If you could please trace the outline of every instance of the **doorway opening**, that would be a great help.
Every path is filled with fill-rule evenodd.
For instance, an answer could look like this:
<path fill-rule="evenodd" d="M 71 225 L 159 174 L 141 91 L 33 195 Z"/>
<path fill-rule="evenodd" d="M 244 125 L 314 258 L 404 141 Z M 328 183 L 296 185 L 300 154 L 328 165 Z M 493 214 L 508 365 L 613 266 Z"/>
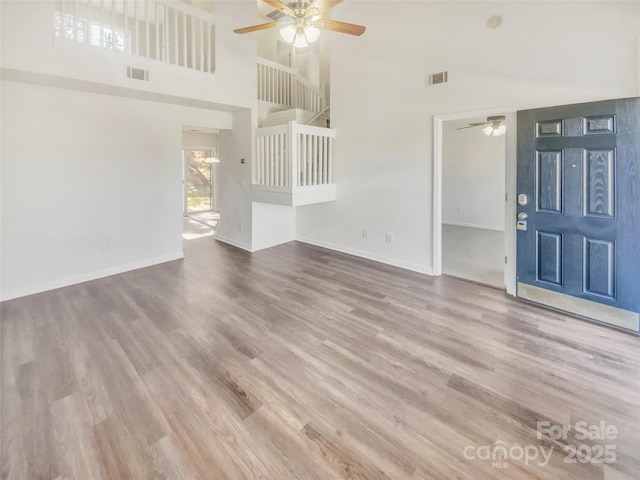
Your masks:
<path fill-rule="evenodd" d="M 214 165 L 219 162 L 212 150 L 184 150 L 183 153 L 185 187 L 184 190 L 185 199 L 184 204 L 185 214 L 193 214 L 215 210 L 214 205 L 214 185 L 215 169 Z"/>
<path fill-rule="evenodd" d="M 515 186 L 515 115 L 512 108 L 438 116 L 434 118 L 434 222 L 433 255 L 434 275 L 447 274 L 506 290 L 510 294 L 515 294 L 515 227 L 512 211 Z M 501 123 L 506 129 L 506 135 L 493 135 L 491 130 L 484 131 L 484 126 L 478 125 L 467 128 L 472 123 L 481 123 L 496 115 L 505 116 Z"/>
<path fill-rule="evenodd" d="M 469 124 L 483 122 L 485 117 L 445 121 L 443 125 L 442 198 L 442 273 L 504 289 L 505 215 L 505 135 L 494 136 L 485 134 L 481 126 L 469 126 Z"/>
<path fill-rule="evenodd" d="M 214 229 L 220 218 L 218 207 L 219 203 L 219 168 L 220 160 L 218 144 L 218 130 L 192 127 L 183 131 L 182 169 L 183 175 L 183 239 L 188 240 L 214 235 Z"/>

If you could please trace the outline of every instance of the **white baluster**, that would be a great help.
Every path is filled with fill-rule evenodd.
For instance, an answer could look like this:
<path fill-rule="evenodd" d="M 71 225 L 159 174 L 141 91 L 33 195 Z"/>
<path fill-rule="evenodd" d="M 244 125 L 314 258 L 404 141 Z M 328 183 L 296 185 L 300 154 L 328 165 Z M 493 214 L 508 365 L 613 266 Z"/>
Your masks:
<path fill-rule="evenodd" d="M 333 183 L 332 180 L 332 173 L 333 151 L 333 138 L 329 136 L 328 141 L 329 139 L 328 152 L 328 179 L 327 183 L 329 184 Z"/>
<path fill-rule="evenodd" d="M 295 129 L 295 122 L 291 120 L 288 124 L 287 137 L 288 135 L 288 156 L 290 168 L 290 174 L 291 176 L 287 184 L 293 188 L 299 186 L 299 166 L 298 162 L 299 156 L 299 151 L 298 138 Z"/>

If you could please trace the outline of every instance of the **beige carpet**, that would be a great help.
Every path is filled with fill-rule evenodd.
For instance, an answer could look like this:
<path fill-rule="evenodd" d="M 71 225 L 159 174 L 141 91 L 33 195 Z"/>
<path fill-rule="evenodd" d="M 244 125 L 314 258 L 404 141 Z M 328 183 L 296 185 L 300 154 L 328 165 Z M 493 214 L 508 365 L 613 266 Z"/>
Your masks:
<path fill-rule="evenodd" d="M 470 280 L 499 288 L 504 288 L 504 232 L 475 228 L 463 227 L 451 225 L 442 225 L 442 265 L 443 273 L 449 275 Z"/>

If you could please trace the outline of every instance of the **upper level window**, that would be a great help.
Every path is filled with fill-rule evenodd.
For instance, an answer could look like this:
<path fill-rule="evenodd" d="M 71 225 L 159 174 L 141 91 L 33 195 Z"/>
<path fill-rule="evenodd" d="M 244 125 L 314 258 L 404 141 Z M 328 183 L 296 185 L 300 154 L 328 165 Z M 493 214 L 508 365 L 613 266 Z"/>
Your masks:
<path fill-rule="evenodd" d="M 182 2 L 153 0 L 140 1 L 130 0 L 56 0 L 53 15 L 53 25 L 56 38 L 140 56 L 191 69 L 209 73 L 214 73 L 214 38 L 213 15 Z"/>
<path fill-rule="evenodd" d="M 87 35 L 89 23 L 85 18 L 76 18 L 74 23 L 74 16 L 69 14 L 62 15 L 60 11 L 54 11 L 54 21 L 55 37 L 70 40 L 75 40 L 80 43 L 88 43 L 93 46 L 101 47 L 118 51 L 125 51 L 125 33 L 120 29 L 114 29 L 111 25 L 94 22 L 90 22 L 90 35 Z M 127 32 L 127 38 L 131 38 L 130 32 Z"/>

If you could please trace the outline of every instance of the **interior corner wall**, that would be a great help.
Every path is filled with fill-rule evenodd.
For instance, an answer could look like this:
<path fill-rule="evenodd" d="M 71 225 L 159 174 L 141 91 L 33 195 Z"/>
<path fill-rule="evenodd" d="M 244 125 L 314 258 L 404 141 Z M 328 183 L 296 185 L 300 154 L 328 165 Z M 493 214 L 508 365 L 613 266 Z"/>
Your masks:
<path fill-rule="evenodd" d="M 2 240 L 0 255 L 1 274 L 0 295 L 5 300 L 182 257 L 182 124 L 199 125 L 215 128 L 231 128 L 231 114 L 227 113 L 35 85 L 2 81 L 2 132 L 1 224 Z"/>
<path fill-rule="evenodd" d="M 638 26 L 640 19 L 640 2 L 577 1 L 459 2 L 371 1 L 343 2 L 334 14 L 339 20 L 368 26 L 362 37 L 331 34 L 331 123 L 336 129 L 333 176 L 337 186 L 337 201 L 297 208 L 296 220 L 297 238 L 321 245 L 425 272 L 432 270 L 433 152 L 433 115 L 507 108 L 517 110 L 638 95 Z M 427 86 L 427 75 L 448 70 L 449 83 Z M 498 29 L 488 29 L 487 20 L 494 15 L 501 15 L 504 21 Z M 393 235 L 392 244 L 386 243 L 386 233 Z M 369 230 L 369 238 L 363 238 L 363 229 Z"/>
<path fill-rule="evenodd" d="M 457 121 L 443 122 L 442 152 L 442 223 L 470 227 L 504 231 L 505 227 L 505 136 L 494 137 L 485 135 L 480 127 L 457 129 L 466 123 Z"/>
<path fill-rule="evenodd" d="M 295 240 L 295 207 L 286 206 L 257 202 L 253 202 L 252 207 L 252 220 L 253 224 L 252 229 L 252 251 L 255 251 L 275 246 Z"/>
<path fill-rule="evenodd" d="M 215 229 L 215 238 L 248 251 L 252 251 L 252 224 L 251 173 L 253 154 L 253 130 L 256 123 L 255 113 L 251 110 L 244 109 L 233 112 L 233 129 L 220 131 L 220 176 L 221 180 L 220 191 L 220 220 Z"/>

